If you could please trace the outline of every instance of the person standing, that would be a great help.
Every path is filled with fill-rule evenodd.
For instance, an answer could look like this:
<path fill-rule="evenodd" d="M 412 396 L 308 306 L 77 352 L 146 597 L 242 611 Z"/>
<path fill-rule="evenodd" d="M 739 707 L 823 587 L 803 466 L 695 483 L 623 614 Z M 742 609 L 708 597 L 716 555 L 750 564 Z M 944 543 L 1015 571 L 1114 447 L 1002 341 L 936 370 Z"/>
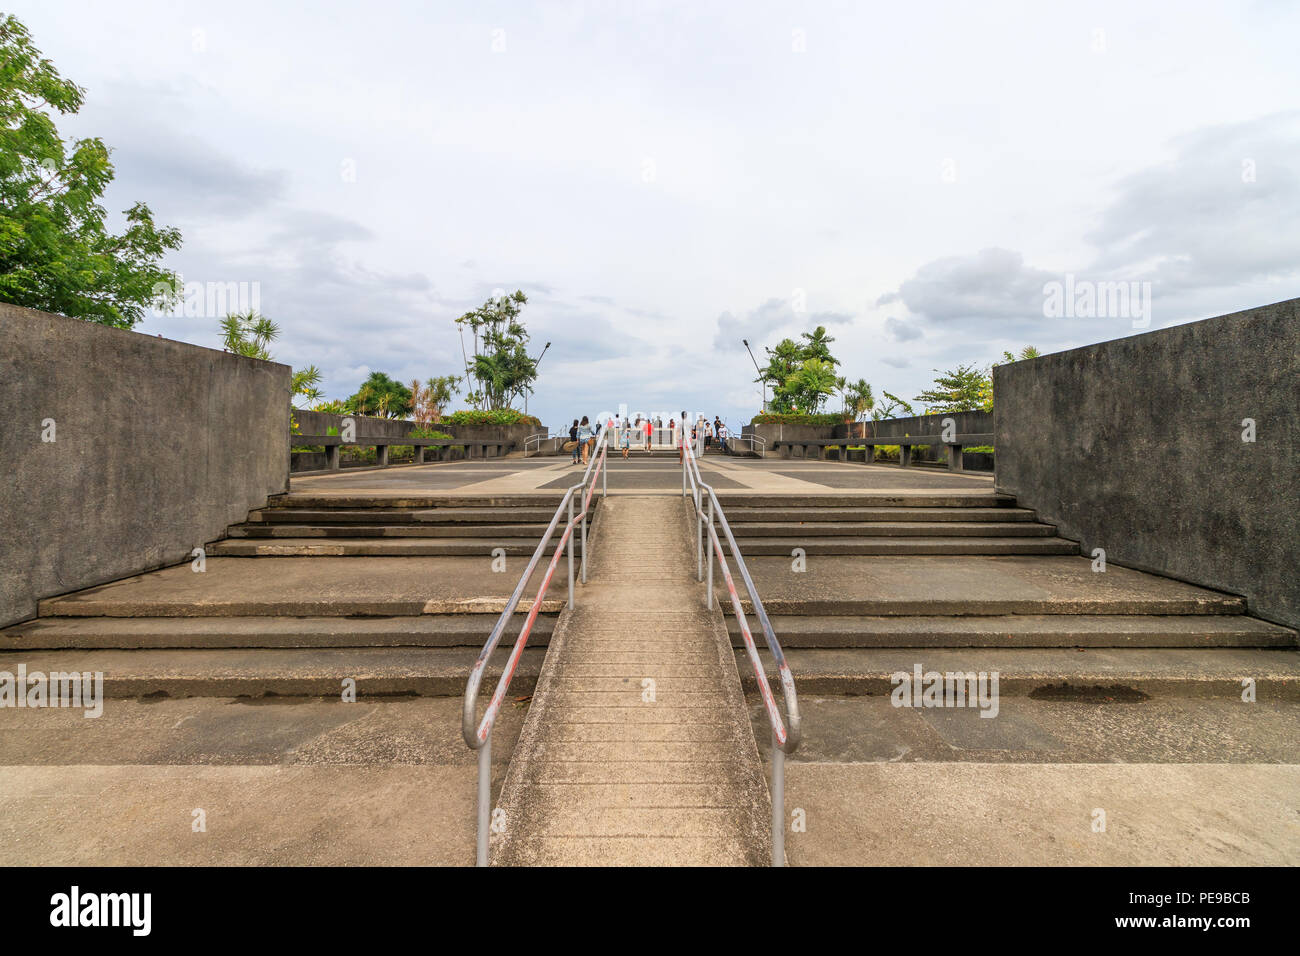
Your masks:
<path fill-rule="evenodd" d="M 577 434 L 578 448 L 580 452 L 582 464 L 586 464 L 588 460 L 590 445 L 593 438 L 593 433 L 587 416 L 583 416 L 577 430 Z"/>
<path fill-rule="evenodd" d="M 576 464 L 579 460 L 579 448 L 578 441 L 579 421 L 575 418 L 569 432 L 569 439 L 573 446 L 571 463 Z"/>

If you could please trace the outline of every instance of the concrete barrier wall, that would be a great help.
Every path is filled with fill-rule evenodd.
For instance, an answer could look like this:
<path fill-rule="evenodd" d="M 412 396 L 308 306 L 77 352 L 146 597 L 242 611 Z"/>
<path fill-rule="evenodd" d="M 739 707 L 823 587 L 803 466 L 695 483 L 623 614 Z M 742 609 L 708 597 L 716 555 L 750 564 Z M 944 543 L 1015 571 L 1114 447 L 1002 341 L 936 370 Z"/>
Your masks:
<path fill-rule="evenodd" d="M 287 490 L 290 367 L 0 303 L 0 459 L 6 476 L 0 488 L 0 626 L 35 616 L 38 600 L 187 560 L 192 549 L 214 540 L 273 494 Z M 53 442 L 41 440 L 47 418 L 53 420 Z"/>
<path fill-rule="evenodd" d="M 942 434 L 944 418 L 954 418 L 957 434 L 977 433 L 989 433 L 993 431 L 993 414 L 986 411 L 972 411 L 935 414 L 888 419 L 865 423 L 876 437 L 898 437 Z M 855 434 L 860 425 L 854 424 Z"/>
<path fill-rule="evenodd" d="M 996 485 L 1059 526 L 1063 535 L 1080 540 L 1085 554 L 1103 547 L 1108 561 L 1246 596 L 1253 614 L 1292 626 L 1300 625 L 1300 362 L 1300 298 L 1263 307 L 994 368 Z M 1255 420 L 1256 441 L 1243 442 L 1243 419 Z"/>

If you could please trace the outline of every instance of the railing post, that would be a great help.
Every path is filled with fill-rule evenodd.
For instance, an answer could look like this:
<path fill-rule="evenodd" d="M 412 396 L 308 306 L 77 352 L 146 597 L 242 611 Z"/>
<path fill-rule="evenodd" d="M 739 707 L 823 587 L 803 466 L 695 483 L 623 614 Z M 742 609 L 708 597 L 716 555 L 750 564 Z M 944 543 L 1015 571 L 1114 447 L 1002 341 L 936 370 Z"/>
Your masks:
<path fill-rule="evenodd" d="M 584 503 L 581 521 L 581 543 L 583 553 L 580 558 L 581 576 L 581 582 L 586 585 L 587 581 L 586 562 L 587 556 L 587 508 Z"/>
<path fill-rule="evenodd" d="M 963 453 L 963 446 L 959 444 L 950 444 L 946 446 L 947 450 L 947 462 L 948 470 L 960 472 L 964 470 Z"/>
<path fill-rule="evenodd" d="M 575 537 L 572 530 L 574 512 L 573 495 L 570 493 L 568 509 L 568 609 L 574 609 L 574 557 Z"/>
<path fill-rule="evenodd" d="M 478 759 L 478 807 L 476 867 L 488 867 L 491 806 L 491 732 L 479 750 Z"/>
<path fill-rule="evenodd" d="M 703 581 L 704 576 L 703 563 L 703 537 L 704 533 L 703 524 L 703 513 L 699 505 L 698 489 L 695 508 L 697 529 L 697 581 Z"/>
<path fill-rule="evenodd" d="M 714 556 L 711 547 L 708 553 L 706 587 L 704 595 L 704 605 L 706 609 L 711 609 L 713 589 L 713 562 Z M 708 501 L 708 508 L 707 525 L 711 535 L 713 520 L 713 500 L 711 496 Z"/>
<path fill-rule="evenodd" d="M 785 833 L 784 794 L 784 753 L 778 745 L 775 728 L 772 733 L 772 777 L 771 786 L 772 808 L 772 867 L 782 867 L 785 863 L 784 841 Z"/>

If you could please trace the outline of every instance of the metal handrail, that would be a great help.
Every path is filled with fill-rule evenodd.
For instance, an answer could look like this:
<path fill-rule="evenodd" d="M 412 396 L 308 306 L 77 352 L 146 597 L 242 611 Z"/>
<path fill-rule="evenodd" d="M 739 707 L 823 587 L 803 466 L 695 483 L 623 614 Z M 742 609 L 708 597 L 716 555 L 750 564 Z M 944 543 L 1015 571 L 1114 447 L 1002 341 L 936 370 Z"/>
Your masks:
<path fill-rule="evenodd" d="M 704 606 L 711 609 L 713 605 L 713 556 L 716 555 L 756 678 L 772 730 L 772 779 L 771 783 L 773 866 L 784 866 L 784 756 L 796 750 L 801 738 L 801 723 L 793 676 L 714 489 L 702 480 L 692 441 L 683 441 L 683 497 L 690 491 L 696 515 L 697 537 L 697 580 L 705 580 L 703 554 L 704 528 L 707 527 L 712 549 L 707 565 L 707 581 L 704 593 Z M 777 664 L 785 712 L 784 720 L 775 700 L 739 598 L 738 592 L 714 525 L 715 517 L 725 535 L 769 649 Z M 701 497 L 707 491 L 707 517 L 703 511 Z"/>
<path fill-rule="evenodd" d="M 477 823 L 476 866 L 487 866 L 490 829 L 490 770 L 491 736 L 494 724 L 560 558 L 568 544 L 568 609 L 574 608 L 574 572 L 573 531 L 580 526 L 582 546 L 580 580 L 586 584 L 587 534 L 587 517 L 597 477 L 601 477 L 602 497 L 607 496 L 607 474 L 608 426 L 602 426 L 582 480 L 567 489 L 530 560 L 470 672 L 466 687 L 462 716 L 462 735 L 469 748 L 478 752 Z M 487 666 L 566 507 L 568 511 L 568 520 L 496 687 L 481 721 L 476 724 L 477 696 Z M 573 508 L 575 493 L 583 489 L 581 512 L 575 516 Z"/>
<path fill-rule="evenodd" d="M 766 439 L 762 436 L 751 433 L 749 434 L 729 435 L 726 440 L 726 443 L 735 442 L 739 443 L 744 442 L 749 442 L 751 452 L 756 452 L 755 443 L 761 444 L 763 446 L 762 450 L 757 452 L 765 456 Z M 726 445 L 730 450 L 730 444 Z"/>
<path fill-rule="evenodd" d="M 540 453 L 540 445 L 542 441 L 566 441 L 570 439 L 567 433 L 548 435 L 544 432 L 526 437 L 523 447 L 524 456 L 528 458 L 529 447 L 531 443 L 536 443 L 538 453 Z"/>

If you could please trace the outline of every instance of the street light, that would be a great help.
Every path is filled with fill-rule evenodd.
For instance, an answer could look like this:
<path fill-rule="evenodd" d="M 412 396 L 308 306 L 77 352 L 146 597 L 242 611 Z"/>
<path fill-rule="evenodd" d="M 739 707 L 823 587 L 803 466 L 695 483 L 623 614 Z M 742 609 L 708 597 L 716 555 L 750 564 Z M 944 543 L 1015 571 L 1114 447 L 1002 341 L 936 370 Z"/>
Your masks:
<path fill-rule="evenodd" d="M 535 372 L 546 352 L 551 347 L 551 342 L 548 341 L 534 363 L 534 372 Z M 528 401 L 530 392 L 526 391 L 525 394 L 525 415 L 528 415 Z"/>
<path fill-rule="evenodd" d="M 741 339 L 748 352 L 759 376 L 760 381 L 763 389 L 762 410 L 766 412 L 766 377 L 758 365 L 749 346 L 747 339 Z"/>

